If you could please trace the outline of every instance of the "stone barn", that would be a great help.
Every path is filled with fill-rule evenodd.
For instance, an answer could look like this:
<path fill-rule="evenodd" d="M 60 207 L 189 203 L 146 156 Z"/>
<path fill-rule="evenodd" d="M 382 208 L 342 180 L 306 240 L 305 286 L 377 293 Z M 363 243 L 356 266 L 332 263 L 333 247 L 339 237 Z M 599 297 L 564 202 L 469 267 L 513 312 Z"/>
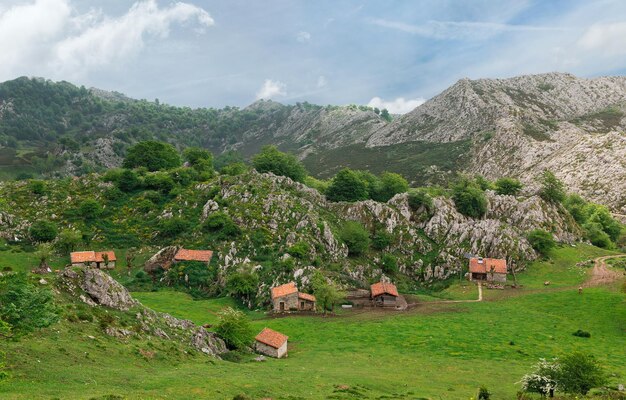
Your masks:
<path fill-rule="evenodd" d="M 274 312 L 299 311 L 314 311 L 316 306 L 316 297 L 310 294 L 299 292 L 295 282 L 289 282 L 289 283 L 278 286 L 271 289 L 271 297 L 273 309 Z"/>
<path fill-rule="evenodd" d="M 103 269 L 114 269 L 116 265 L 116 254 L 112 251 L 103 251 L 101 252 L 91 251 L 70 252 L 71 266 L 88 266 Z"/>
<path fill-rule="evenodd" d="M 372 301 L 375 306 L 388 307 L 395 307 L 399 304 L 398 299 L 399 295 L 396 287 L 394 284 L 387 282 L 377 282 L 379 283 L 372 284 L 370 288 L 371 298 Z"/>
<path fill-rule="evenodd" d="M 287 356 L 288 336 L 268 328 L 264 328 L 255 338 L 255 350 L 260 353 L 275 358 L 281 358 Z"/>
<path fill-rule="evenodd" d="M 470 258 L 469 267 L 469 281 L 483 281 L 505 283 L 507 279 L 507 269 L 506 260 L 502 259 L 484 258 L 478 257 Z"/>
<path fill-rule="evenodd" d="M 196 261 L 201 262 L 210 263 L 213 253 L 211 250 L 191 250 L 180 248 L 174 256 L 174 262 L 189 261 Z"/>

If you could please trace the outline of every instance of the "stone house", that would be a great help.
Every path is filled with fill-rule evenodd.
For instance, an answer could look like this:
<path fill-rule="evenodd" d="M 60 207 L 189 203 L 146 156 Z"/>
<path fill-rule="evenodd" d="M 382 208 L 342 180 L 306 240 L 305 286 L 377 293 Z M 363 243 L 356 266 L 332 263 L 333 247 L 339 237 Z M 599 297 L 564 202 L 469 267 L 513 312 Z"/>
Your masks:
<path fill-rule="evenodd" d="M 196 261 L 201 262 L 210 263 L 213 253 L 211 250 L 190 250 L 181 248 L 174 254 L 174 262 L 189 261 Z"/>
<path fill-rule="evenodd" d="M 372 284 L 370 288 L 370 294 L 372 302 L 375 306 L 388 307 L 396 307 L 398 304 L 398 299 L 399 295 L 396 287 L 394 284 L 387 282 L 377 282 L 379 283 Z"/>
<path fill-rule="evenodd" d="M 100 252 L 92 251 L 80 251 L 70 253 L 71 265 L 75 267 L 78 266 L 88 266 L 103 269 L 114 269 L 116 265 L 116 254 L 112 251 L 104 251 Z"/>
<path fill-rule="evenodd" d="M 299 292 L 295 282 L 289 282 L 289 283 L 278 286 L 271 289 L 271 297 L 273 309 L 274 312 L 299 311 L 314 311 L 316 306 L 316 297 L 310 294 Z"/>
<path fill-rule="evenodd" d="M 275 358 L 280 358 L 287 356 L 288 336 L 268 328 L 264 328 L 255 338 L 255 350 L 260 353 Z"/>
<path fill-rule="evenodd" d="M 479 281 L 483 281 L 505 283 L 507 279 L 507 269 L 506 260 L 502 259 L 498 259 L 475 257 L 471 257 L 469 263 L 469 280 L 472 281 L 478 280 Z"/>

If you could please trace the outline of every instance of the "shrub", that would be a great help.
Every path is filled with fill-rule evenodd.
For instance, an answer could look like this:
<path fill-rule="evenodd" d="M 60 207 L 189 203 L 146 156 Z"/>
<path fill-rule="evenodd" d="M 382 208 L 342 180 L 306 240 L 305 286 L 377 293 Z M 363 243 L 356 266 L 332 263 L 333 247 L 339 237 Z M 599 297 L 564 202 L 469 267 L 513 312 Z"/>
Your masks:
<path fill-rule="evenodd" d="M 79 244 L 81 243 L 82 239 L 82 233 L 79 231 L 69 229 L 65 229 L 60 232 L 56 245 L 57 249 L 63 253 L 68 253 L 74 251 Z"/>
<path fill-rule="evenodd" d="M 101 214 L 102 210 L 100 204 L 94 199 L 86 199 L 80 203 L 79 208 L 79 214 L 85 219 L 91 221 L 97 218 Z"/>
<path fill-rule="evenodd" d="M 554 203 L 560 203 L 565 199 L 566 195 L 563 183 L 549 170 L 545 170 L 542 175 L 539 179 L 541 186 L 539 193 L 540 197 L 546 201 Z"/>
<path fill-rule="evenodd" d="M 163 219 L 159 222 L 159 231 L 162 236 L 171 238 L 177 236 L 186 230 L 189 226 L 187 221 L 179 217 L 171 217 L 173 218 Z"/>
<path fill-rule="evenodd" d="M 391 254 L 384 254 L 381 259 L 381 263 L 383 272 L 387 274 L 394 274 L 398 272 L 398 268 L 397 261 L 396 257 Z"/>
<path fill-rule="evenodd" d="M 44 195 L 47 191 L 47 186 L 45 182 L 41 180 L 32 180 L 28 183 L 28 187 L 31 192 L 36 195 L 40 196 Z"/>
<path fill-rule="evenodd" d="M 235 238 L 241 234 L 241 230 L 238 225 L 236 225 L 229 215 L 222 212 L 215 212 L 208 216 L 202 227 L 205 232 L 217 234 L 218 239 L 224 239 L 222 240 Z"/>
<path fill-rule="evenodd" d="M 489 400 L 491 396 L 491 394 L 485 386 L 481 386 L 479 389 L 478 393 L 477 400 Z"/>
<path fill-rule="evenodd" d="M 123 163 L 124 168 L 133 168 L 144 167 L 151 171 L 165 170 L 175 168 L 181 165 L 181 160 L 179 155 L 175 148 L 171 145 L 166 143 L 155 141 L 141 141 L 129 148 L 125 159 Z"/>
<path fill-rule="evenodd" d="M 429 215 L 433 213 L 434 207 L 433 199 L 425 190 L 421 189 L 414 189 L 409 191 L 408 196 L 408 202 L 409 206 L 413 211 L 417 211 L 422 207 L 426 210 Z"/>
<path fill-rule="evenodd" d="M 196 181 L 205 180 L 204 173 L 200 173 L 196 170 L 192 168 L 180 167 L 169 171 L 168 170 L 168 174 L 173 181 L 181 186 L 186 187 L 190 185 Z M 205 178 L 209 179 L 211 174 Z"/>
<path fill-rule="evenodd" d="M 477 187 L 471 186 L 464 187 L 460 186 L 456 186 L 453 191 L 453 198 L 457 211 L 468 217 L 477 218 L 483 217 L 487 210 L 487 200 L 483 191 Z"/>
<path fill-rule="evenodd" d="M 475 184 L 483 191 L 495 188 L 493 183 L 488 180 L 482 176 L 481 175 L 477 175 L 474 180 Z"/>
<path fill-rule="evenodd" d="M 523 186 L 519 180 L 512 178 L 505 177 L 498 179 L 495 183 L 495 190 L 497 194 L 504 195 L 511 195 L 515 196 L 520 192 Z"/>
<path fill-rule="evenodd" d="M 591 242 L 595 246 L 603 248 L 612 248 L 613 244 L 610 237 L 607 233 L 603 231 L 602 226 L 598 223 L 589 222 L 583 225 L 583 229 L 585 232 L 585 238 Z"/>
<path fill-rule="evenodd" d="M 118 178 L 116 182 L 116 186 L 123 192 L 131 192 L 135 190 L 140 187 L 141 183 L 138 174 L 134 171 L 128 169 L 124 169 L 120 173 Z"/>
<path fill-rule="evenodd" d="M 383 172 L 380 177 L 380 181 L 379 183 L 371 195 L 371 199 L 381 202 L 387 202 L 394 196 L 399 193 L 403 193 L 407 191 L 409 187 L 408 183 L 404 177 L 396 173 L 387 172 Z"/>
<path fill-rule="evenodd" d="M 553 237 L 551 233 L 540 229 L 537 229 L 532 231 L 528 234 L 527 238 L 532 247 L 538 252 L 543 255 L 547 255 L 550 250 L 554 248 L 556 244 Z"/>
<path fill-rule="evenodd" d="M 233 163 L 226 165 L 220 169 L 220 173 L 224 175 L 235 176 L 241 175 L 247 171 L 248 171 L 248 166 L 242 162 L 235 162 L 237 163 Z"/>
<path fill-rule="evenodd" d="M 254 333 L 244 312 L 228 307 L 218 313 L 218 322 L 216 325 L 216 332 L 224 341 L 229 348 L 240 350 L 248 348 L 253 343 Z"/>
<path fill-rule="evenodd" d="M 591 336 L 591 334 L 589 332 L 579 329 L 573 333 L 573 337 L 574 336 L 586 338 L 590 338 Z"/>
<path fill-rule="evenodd" d="M 596 359 L 591 355 L 577 352 L 568 355 L 560 359 L 560 369 L 557 380 L 560 388 L 567 393 L 576 393 L 586 395 L 592 388 L 601 386 L 607 382 L 607 377 L 603 369 Z"/>
<path fill-rule="evenodd" d="M 196 147 L 185 148 L 183 155 L 184 157 L 195 170 L 199 172 L 213 172 L 213 154 L 207 150 Z"/>
<path fill-rule="evenodd" d="M 362 254 L 368 249 L 370 240 L 367 230 L 359 223 L 355 221 L 349 221 L 345 223 L 340 232 L 340 238 L 348 247 L 350 255 L 355 256 Z"/>
<path fill-rule="evenodd" d="M 252 161 L 254 168 L 260 173 L 269 172 L 279 175 L 286 176 L 297 182 L 303 182 L 307 174 L 306 170 L 300 161 L 295 156 L 281 152 L 274 146 L 265 146 L 258 154 L 253 157 Z"/>
<path fill-rule="evenodd" d="M 156 172 L 146 175 L 144 181 L 144 185 L 146 188 L 158 191 L 162 193 L 167 193 L 171 191 L 174 187 L 175 183 L 171 176 L 166 173 L 162 172 Z"/>
<path fill-rule="evenodd" d="M 343 201 L 355 201 L 366 200 L 368 197 L 368 192 L 367 185 L 359 176 L 355 171 L 346 168 L 342 170 L 333 178 L 331 183 L 327 190 L 326 196 L 329 200 L 334 202 Z"/>
<path fill-rule="evenodd" d="M 303 259 L 308 255 L 310 248 L 310 247 L 307 243 L 303 241 L 299 241 L 290 247 L 287 251 L 287 253 L 296 258 Z"/>
<path fill-rule="evenodd" d="M 318 308 L 325 313 L 328 311 L 333 311 L 335 304 L 342 299 L 344 295 L 335 284 L 324 277 L 320 270 L 316 270 L 311 278 L 311 284 L 316 300 L 316 304 Z"/>
<path fill-rule="evenodd" d="M 226 281 L 226 289 L 229 294 L 233 296 L 241 299 L 244 301 L 250 301 L 255 295 L 257 291 L 259 280 L 256 274 L 249 272 L 236 272 L 229 276 Z"/>
<path fill-rule="evenodd" d="M 383 250 L 393 243 L 393 236 L 387 232 L 383 229 L 379 229 L 374 235 L 372 239 L 372 247 L 377 250 Z"/>
<path fill-rule="evenodd" d="M 54 240 L 57 236 L 57 228 L 55 224 L 49 221 L 43 220 L 39 220 L 32 224 L 29 230 L 29 234 L 31 239 L 36 242 L 50 242 Z"/>

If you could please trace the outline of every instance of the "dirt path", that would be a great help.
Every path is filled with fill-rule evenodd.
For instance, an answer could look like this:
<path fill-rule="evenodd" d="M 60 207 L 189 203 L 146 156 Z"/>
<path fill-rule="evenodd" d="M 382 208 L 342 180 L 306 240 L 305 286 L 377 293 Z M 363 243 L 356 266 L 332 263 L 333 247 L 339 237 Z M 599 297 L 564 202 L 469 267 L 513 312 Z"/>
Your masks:
<path fill-rule="evenodd" d="M 605 256 L 596 258 L 594 267 L 592 271 L 592 276 L 582 285 L 585 287 L 596 286 L 611 283 L 623 277 L 622 273 L 609 269 L 607 265 L 606 260 L 614 258 L 626 257 L 626 255 L 614 255 L 610 256 Z"/>

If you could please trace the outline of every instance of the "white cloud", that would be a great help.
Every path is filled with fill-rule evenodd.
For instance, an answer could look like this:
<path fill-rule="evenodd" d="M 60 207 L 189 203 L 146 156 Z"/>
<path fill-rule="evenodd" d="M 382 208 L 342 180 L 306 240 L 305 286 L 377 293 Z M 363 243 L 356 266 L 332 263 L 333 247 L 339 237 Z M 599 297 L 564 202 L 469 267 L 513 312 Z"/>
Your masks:
<path fill-rule="evenodd" d="M 319 76 L 317 82 L 316 86 L 321 89 L 322 88 L 326 87 L 328 83 L 326 77 L 322 75 L 323 76 Z"/>
<path fill-rule="evenodd" d="M 296 40 L 301 43 L 306 43 L 310 41 L 312 36 L 311 35 L 309 32 L 304 31 L 300 31 L 296 36 Z"/>
<path fill-rule="evenodd" d="M 32 2 L 13 6 L 0 12 L 0 37 L 11 39 L 0 41 L 0 52 L 2 59 L 0 66 L 0 79 L 14 78 L 16 74 L 41 74 L 54 75 L 64 78 L 74 78 L 97 68 L 120 64 L 142 49 L 146 37 L 167 38 L 172 25 L 193 21 L 202 29 L 211 26 L 214 22 L 208 13 L 203 9 L 187 3 L 179 2 L 160 9 L 155 0 L 144 0 L 134 3 L 128 11 L 121 16 L 113 18 L 105 16 L 101 11 L 92 9 L 82 14 L 75 11 L 71 0 L 33 0 Z"/>
<path fill-rule="evenodd" d="M 578 43 L 583 49 L 600 51 L 608 55 L 622 55 L 626 54 L 626 48 L 624 45 L 624 37 L 626 37 L 626 22 L 618 22 L 616 23 L 605 23 L 592 25 L 584 32 L 583 36 L 579 39 Z"/>
<path fill-rule="evenodd" d="M 369 101 L 368 106 L 381 109 L 386 109 L 392 114 L 403 114 L 407 113 L 411 111 L 422 104 L 426 101 L 424 98 L 406 99 L 402 97 L 399 97 L 394 100 L 390 101 L 385 101 L 379 97 L 374 97 Z"/>
<path fill-rule="evenodd" d="M 286 96 L 286 84 L 282 83 L 282 82 L 269 79 L 266 79 L 263 85 L 257 93 L 256 96 L 257 99 L 270 99 L 277 96 Z"/>

